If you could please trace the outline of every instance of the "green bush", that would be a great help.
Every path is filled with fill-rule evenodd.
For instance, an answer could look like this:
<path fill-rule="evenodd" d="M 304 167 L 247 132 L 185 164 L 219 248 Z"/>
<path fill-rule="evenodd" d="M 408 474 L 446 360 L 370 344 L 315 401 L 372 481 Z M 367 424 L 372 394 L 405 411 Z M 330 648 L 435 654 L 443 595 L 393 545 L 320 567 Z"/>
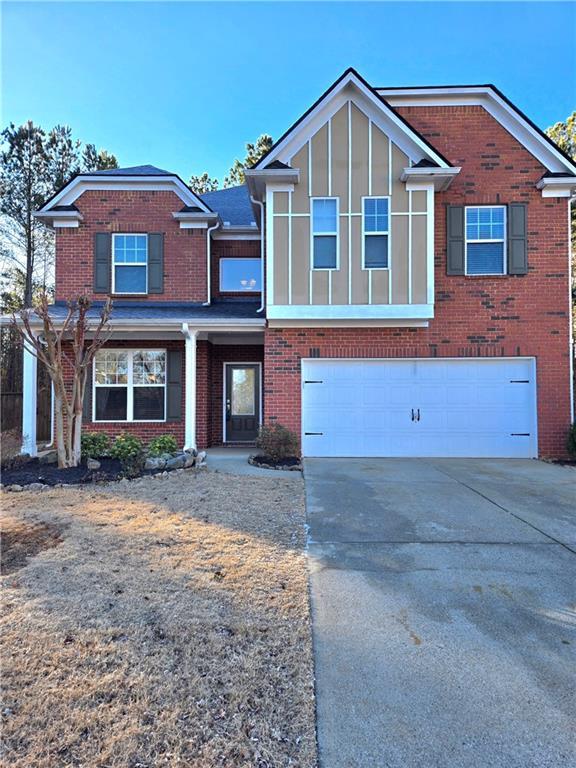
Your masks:
<path fill-rule="evenodd" d="M 120 460 L 125 476 L 130 477 L 134 477 L 140 474 L 145 460 L 145 454 L 143 442 L 138 437 L 126 433 L 122 433 L 116 437 L 110 451 L 110 457 Z"/>
<path fill-rule="evenodd" d="M 576 421 L 569 429 L 568 433 L 567 442 L 567 449 L 569 453 L 572 457 L 576 458 Z"/>
<path fill-rule="evenodd" d="M 278 423 L 273 423 L 272 425 L 264 426 L 260 428 L 256 444 L 258 448 L 267 456 L 276 461 L 287 458 L 299 455 L 299 441 L 297 435 Z"/>
<path fill-rule="evenodd" d="M 81 452 L 82 458 L 91 458 L 96 459 L 108 456 L 110 449 L 110 440 L 107 434 L 96 432 L 83 432 L 81 435 Z"/>
<path fill-rule="evenodd" d="M 158 457 L 165 453 L 175 453 L 178 449 L 178 445 L 175 437 L 170 434 L 166 434 L 154 438 L 149 442 L 147 454 L 151 457 Z"/>

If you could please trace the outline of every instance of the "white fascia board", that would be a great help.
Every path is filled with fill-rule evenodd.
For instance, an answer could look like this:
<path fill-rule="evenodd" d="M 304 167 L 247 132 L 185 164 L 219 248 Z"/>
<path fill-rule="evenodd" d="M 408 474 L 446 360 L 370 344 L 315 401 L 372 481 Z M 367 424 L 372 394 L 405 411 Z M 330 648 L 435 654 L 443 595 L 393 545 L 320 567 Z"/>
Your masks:
<path fill-rule="evenodd" d="M 424 328 L 429 327 L 429 320 L 403 320 L 399 319 L 393 320 L 382 319 L 368 320 L 352 320 L 269 320 L 268 325 L 271 328 L 388 328 L 386 327 L 395 328 L 407 327 L 414 328 Z"/>
<path fill-rule="evenodd" d="M 427 167 L 419 168 L 409 167 L 403 169 L 400 180 L 407 183 L 406 191 L 416 191 L 420 189 L 427 189 L 431 184 L 436 191 L 444 191 L 450 186 L 453 180 L 461 171 L 461 167 L 443 168 L 435 168 Z"/>
<path fill-rule="evenodd" d="M 240 331 L 245 332 L 251 330 L 258 331 L 265 327 L 267 321 L 263 318 L 232 321 L 223 319 L 219 320 L 215 319 L 193 319 L 184 317 L 168 321 L 154 320 L 129 320 L 115 321 L 111 319 L 108 324 L 111 332 L 133 332 L 142 331 L 169 332 L 180 331 L 183 323 L 187 323 L 191 329 L 201 329 L 204 331 L 233 332 Z M 0 319 L 0 326 L 10 325 L 12 321 L 10 317 L 3 315 Z M 42 328 L 41 320 L 31 318 L 30 323 L 33 328 Z M 97 326 L 97 318 L 93 318 L 93 323 L 87 329 L 88 334 Z M 54 320 L 54 324 L 57 328 L 62 322 Z"/>
<path fill-rule="evenodd" d="M 261 237 L 258 227 L 250 227 L 243 230 L 232 228 L 225 228 L 217 230 L 211 235 L 214 240 L 229 240 L 233 241 L 237 240 L 244 241 L 259 241 Z"/>
<path fill-rule="evenodd" d="M 173 191 L 186 205 L 197 206 L 208 214 L 212 213 L 200 197 L 194 194 L 177 176 L 112 176 L 102 177 L 78 176 L 67 184 L 59 193 L 40 209 L 39 213 L 49 212 L 55 205 L 66 205 L 73 204 L 77 198 L 86 191 Z"/>
<path fill-rule="evenodd" d="M 260 161 L 267 164 L 277 159 L 287 163 L 311 137 L 347 102 L 351 101 L 362 111 L 406 154 L 414 160 L 426 158 L 436 162 L 442 168 L 450 167 L 442 157 L 435 151 L 391 109 L 361 82 L 353 73 L 349 73 L 345 78 L 316 105 L 270 153 Z"/>
<path fill-rule="evenodd" d="M 245 179 L 251 196 L 259 200 L 264 200 L 266 187 L 272 185 L 276 188 L 283 186 L 292 190 L 294 189 L 294 185 L 299 183 L 300 177 L 300 169 L 273 169 L 269 170 L 264 169 L 260 170 L 245 170 Z"/>
<path fill-rule="evenodd" d="M 368 320 L 381 319 L 427 320 L 434 318 L 434 304 L 391 304 L 379 305 L 373 304 L 371 305 L 268 305 L 266 311 L 268 320 Z"/>
<path fill-rule="evenodd" d="M 50 228 L 78 228 L 81 221 L 83 221 L 83 217 L 79 211 L 48 211 L 46 212 L 34 212 L 33 216 L 41 221 Z"/>
<path fill-rule="evenodd" d="M 553 172 L 566 171 L 570 174 L 576 174 L 576 164 L 572 163 L 542 137 L 536 129 L 518 112 L 490 87 L 486 86 L 390 89 L 381 88 L 376 90 L 394 107 L 411 106 L 481 106 L 528 150 L 544 167 Z"/>
<path fill-rule="evenodd" d="M 561 177 L 543 178 L 537 183 L 536 187 L 542 191 L 542 197 L 559 197 L 570 198 L 576 196 L 576 177 L 571 176 Z"/>

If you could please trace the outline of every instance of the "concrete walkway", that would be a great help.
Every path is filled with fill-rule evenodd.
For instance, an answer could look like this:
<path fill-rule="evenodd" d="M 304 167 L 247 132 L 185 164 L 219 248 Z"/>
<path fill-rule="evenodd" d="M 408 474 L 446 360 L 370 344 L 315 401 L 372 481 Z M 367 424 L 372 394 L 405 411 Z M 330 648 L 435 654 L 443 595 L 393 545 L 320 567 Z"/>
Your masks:
<path fill-rule="evenodd" d="M 301 471 L 286 471 L 282 470 L 266 469 L 253 466 L 248 463 L 248 457 L 255 454 L 256 448 L 240 448 L 222 447 L 207 449 L 207 466 L 208 470 L 238 475 L 247 475 L 263 477 L 301 478 Z"/>
<path fill-rule="evenodd" d="M 445 460 L 314 460 L 305 463 L 319 739 L 321 768 L 567 768 L 574 765 L 576 747 L 573 716 L 576 693 L 576 469 L 531 461 Z"/>

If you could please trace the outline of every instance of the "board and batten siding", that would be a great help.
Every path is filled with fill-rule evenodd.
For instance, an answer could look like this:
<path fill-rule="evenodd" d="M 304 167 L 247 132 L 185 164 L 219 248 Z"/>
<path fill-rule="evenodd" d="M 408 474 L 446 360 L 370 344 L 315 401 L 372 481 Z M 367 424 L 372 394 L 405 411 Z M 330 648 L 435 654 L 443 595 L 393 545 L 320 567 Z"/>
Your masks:
<path fill-rule="evenodd" d="M 408 191 L 400 178 L 403 169 L 411 164 L 410 160 L 366 114 L 350 100 L 340 108 L 287 162 L 300 171 L 300 180 L 291 191 L 273 191 L 267 196 L 268 221 L 272 223 L 272 232 L 268 232 L 273 262 L 272 294 L 268 302 L 275 305 L 344 305 L 427 304 L 427 280 L 428 248 L 434 247 L 428 240 L 429 199 L 426 191 Z M 316 270 L 311 269 L 310 214 L 312 197 L 339 197 L 339 261 L 337 270 Z M 362 198 L 367 196 L 390 196 L 389 269 L 362 269 Z"/>

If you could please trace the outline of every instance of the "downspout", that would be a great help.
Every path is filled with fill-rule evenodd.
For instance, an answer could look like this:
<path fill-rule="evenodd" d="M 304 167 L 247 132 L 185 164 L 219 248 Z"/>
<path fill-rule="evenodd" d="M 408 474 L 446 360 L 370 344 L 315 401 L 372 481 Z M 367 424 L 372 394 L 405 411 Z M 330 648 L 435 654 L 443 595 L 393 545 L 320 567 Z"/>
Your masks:
<path fill-rule="evenodd" d="M 261 305 L 257 312 L 260 313 L 264 311 L 265 307 L 265 269 L 264 254 L 265 250 L 264 245 L 264 239 L 265 235 L 264 228 L 264 203 L 251 196 L 250 198 L 251 202 L 260 207 L 260 222 L 261 244 L 261 252 L 260 256 L 261 260 Z"/>
<path fill-rule="evenodd" d="M 573 309 L 572 302 L 573 277 L 572 270 L 572 260 L 574 255 L 572 251 L 572 206 L 576 198 L 573 196 L 568 199 L 568 226 L 569 248 L 569 263 L 568 267 L 569 281 L 569 347 L 570 351 L 569 360 L 570 390 L 570 413 L 571 423 L 575 422 L 574 383 L 574 360 L 576 351 L 574 335 Z"/>
<path fill-rule="evenodd" d="M 210 306 L 211 302 L 211 232 L 218 228 L 220 225 L 218 221 L 212 227 L 208 227 L 207 232 L 207 242 L 206 246 L 207 252 L 207 300 L 202 306 Z"/>

